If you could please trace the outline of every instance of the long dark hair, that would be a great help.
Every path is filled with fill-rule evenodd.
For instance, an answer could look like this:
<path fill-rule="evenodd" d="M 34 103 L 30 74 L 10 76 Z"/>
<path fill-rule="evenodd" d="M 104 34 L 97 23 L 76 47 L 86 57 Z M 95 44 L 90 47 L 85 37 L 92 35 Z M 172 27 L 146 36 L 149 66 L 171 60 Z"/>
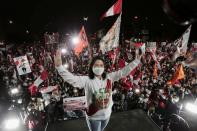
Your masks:
<path fill-rule="evenodd" d="M 95 75 L 93 72 L 93 69 L 92 71 L 93 66 L 97 60 L 99 60 L 103 61 L 105 67 L 105 62 L 103 58 L 101 56 L 97 56 L 93 58 L 89 66 L 89 77 L 90 79 L 94 79 Z M 104 71 L 102 75 L 102 78 L 105 79 L 106 79 L 106 71 Z"/>

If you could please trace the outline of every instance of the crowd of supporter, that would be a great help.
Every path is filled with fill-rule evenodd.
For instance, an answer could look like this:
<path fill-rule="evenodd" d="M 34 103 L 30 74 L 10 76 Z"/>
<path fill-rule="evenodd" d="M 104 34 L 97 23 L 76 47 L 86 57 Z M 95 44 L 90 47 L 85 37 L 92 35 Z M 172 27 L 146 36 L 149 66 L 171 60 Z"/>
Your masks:
<path fill-rule="evenodd" d="M 1 73 L 5 87 L 9 90 L 16 87 L 20 90 L 20 95 L 23 99 L 24 108 L 33 108 L 47 113 L 49 118 L 53 118 L 55 117 L 50 115 L 58 115 L 57 119 L 66 119 L 70 117 L 79 117 L 84 116 L 84 113 L 80 111 L 64 111 L 63 100 L 65 98 L 84 96 L 85 94 L 84 89 L 75 88 L 63 81 L 63 80 L 58 74 L 54 66 L 53 59 L 56 49 L 55 45 L 46 45 L 38 43 L 40 44 L 30 44 L 16 45 L 12 48 L 6 51 L 0 51 L 0 67 Z M 141 63 L 129 76 L 113 84 L 113 99 L 114 101 L 113 112 L 124 111 L 136 108 L 141 108 L 147 111 L 154 111 L 159 106 L 164 108 L 165 104 L 161 102 L 160 98 L 174 102 L 182 101 L 186 96 L 196 98 L 197 94 L 197 77 L 195 73 L 195 70 L 183 64 L 185 57 L 179 57 L 174 61 L 172 58 L 177 48 L 171 43 L 159 43 L 158 41 L 157 46 L 156 54 L 159 64 L 152 58 L 150 53 L 146 52 L 141 59 Z M 109 72 L 118 70 L 124 67 L 128 63 L 135 59 L 135 52 L 136 48 L 130 43 L 125 42 L 118 48 L 104 54 L 98 51 L 98 46 L 94 45 L 91 45 L 91 52 L 87 48 L 78 56 L 71 50 L 62 54 L 63 63 L 69 71 L 77 75 L 88 75 L 88 67 L 91 57 L 98 55 L 100 55 L 105 59 L 106 65 L 106 70 Z M 26 55 L 27 55 L 32 72 L 25 75 L 18 75 L 13 58 Z M 35 91 L 33 95 L 29 88 L 37 78 L 41 75 L 41 71 L 43 67 L 48 73 L 48 78 L 38 87 L 38 91 Z M 182 63 L 185 77 L 181 80 L 177 80 L 174 84 L 168 84 L 168 81 L 171 80 L 178 67 Z M 55 86 L 57 88 L 46 93 L 41 93 L 41 88 Z M 20 96 L 13 96 L 9 92 L 11 101 L 12 100 Z M 191 50 L 188 47 L 188 52 Z"/>

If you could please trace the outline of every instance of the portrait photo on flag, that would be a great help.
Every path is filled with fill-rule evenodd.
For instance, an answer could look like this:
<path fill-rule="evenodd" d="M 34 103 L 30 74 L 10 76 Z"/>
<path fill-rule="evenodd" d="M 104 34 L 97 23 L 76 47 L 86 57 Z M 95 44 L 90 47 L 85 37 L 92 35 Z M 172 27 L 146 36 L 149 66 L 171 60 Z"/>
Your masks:
<path fill-rule="evenodd" d="M 18 74 L 21 75 L 27 74 L 31 72 L 31 69 L 26 55 L 24 56 L 22 56 L 14 58 L 14 61 L 17 68 Z"/>

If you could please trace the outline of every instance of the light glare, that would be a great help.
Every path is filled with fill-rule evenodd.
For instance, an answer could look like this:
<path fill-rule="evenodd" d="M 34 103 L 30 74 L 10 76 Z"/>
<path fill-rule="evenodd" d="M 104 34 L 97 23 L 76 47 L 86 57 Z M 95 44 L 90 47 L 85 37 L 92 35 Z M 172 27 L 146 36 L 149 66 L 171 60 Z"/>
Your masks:
<path fill-rule="evenodd" d="M 76 44 L 79 42 L 79 38 L 77 37 L 73 37 L 72 40 L 73 43 Z"/>
<path fill-rule="evenodd" d="M 11 93 L 14 94 L 20 93 L 18 92 L 20 91 L 16 88 L 12 88 L 14 89 L 11 89 Z"/>
<path fill-rule="evenodd" d="M 186 105 L 186 109 L 191 112 L 197 114 L 197 105 L 191 104 L 192 103 L 187 103 Z"/>
<path fill-rule="evenodd" d="M 61 50 L 61 51 L 64 55 L 67 51 L 65 48 Z"/>
<path fill-rule="evenodd" d="M 9 119 L 5 121 L 5 129 L 11 130 L 14 129 L 18 128 L 20 123 L 19 119 L 15 118 L 11 118 L 13 119 Z"/>
<path fill-rule="evenodd" d="M 69 66 L 68 64 L 64 64 L 64 66 L 67 70 Z"/>

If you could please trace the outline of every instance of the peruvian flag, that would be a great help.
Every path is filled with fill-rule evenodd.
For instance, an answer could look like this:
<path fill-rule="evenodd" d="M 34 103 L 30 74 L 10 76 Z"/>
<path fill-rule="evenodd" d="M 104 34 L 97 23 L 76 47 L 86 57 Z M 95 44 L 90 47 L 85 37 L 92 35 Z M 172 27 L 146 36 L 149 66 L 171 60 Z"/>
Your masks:
<path fill-rule="evenodd" d="M 117 2 L 109 8 L 107 12 L 106 12 L 102 15 L 101 20 L 106 17 L 113 16 L 121 13 L 122 9 L 122 0 L 117 0 Z"/>
<path fill-rule="evenodd" d="M 55 86 L 50 86 L 41 88 L 40 91 L 43 95 L 44 94 L 57 90 L 58 90 L 58 86 L 57 85 Z"/>
<path fill-rule="evenodd" d="M 108 55 L 112 62 L 112 66 L 115 64 L 116 60 L 119 56 L 120 50 L 121 49 L 117 48 L 113 50 L 108 52 Z"/>
<path fill-rule="evenodd" d="M 41 73 L 41 74 L 34 82 L 29 88 L 29 90 L 31 94 L 31 96 L 37 95 L 35 94 L 38 92 L 38 88 L 40 84 L 48 78 L 48 72 L 45 70 L 44 69 Z"/>
<path fill-rule="evenodd" d="M 82 26 L 81 30 L 78 37 L 79 37 L 79 41 L 74 49 L 75 54 L 78 56 L 79 56 L 79 55 L 83 50 L 85 48 L 89 45 L 88 39 L 86 34 L 84 26 Z"/>

